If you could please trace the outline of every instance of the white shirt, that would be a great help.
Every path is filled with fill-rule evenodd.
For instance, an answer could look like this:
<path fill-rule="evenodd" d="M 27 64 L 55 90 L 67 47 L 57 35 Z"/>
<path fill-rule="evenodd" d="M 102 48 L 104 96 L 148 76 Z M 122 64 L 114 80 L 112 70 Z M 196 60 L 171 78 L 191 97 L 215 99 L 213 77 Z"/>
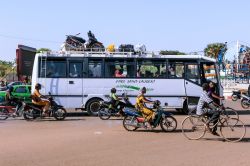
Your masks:
<path fill-rule="evenodd" d="M 208 92 L 204 91 L 203 91 L 200 96 L 199 102 L 198 102 L 196 114 L 199 115 L 201 115 L 206 112 L 204 111 L 203 106 L 205 103 L 209 104 L 214 101 L 209 97 L 209 96 Z"/>

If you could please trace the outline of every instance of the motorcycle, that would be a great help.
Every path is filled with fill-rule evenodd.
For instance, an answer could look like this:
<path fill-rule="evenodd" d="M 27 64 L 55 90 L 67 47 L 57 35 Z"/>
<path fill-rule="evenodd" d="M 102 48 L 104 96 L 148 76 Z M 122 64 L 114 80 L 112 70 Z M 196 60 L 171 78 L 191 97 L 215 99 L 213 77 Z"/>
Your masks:
<path fill-rule="evenodd" d="M 23 102 L 23 115 L 24 119 L 29 120 L 35 119 L 39 117 L 42 118 L 44 118 L 43 114 L 42 116 L 44 106 L 37 105 L 33 103 L 29 103 Z M 50 93 L 49 94 L 48 99 L 50 102 L 50 109 L 48 111 L 47 115 L 44 117 L 53 117 L 57 120 L 64 120 L 66 116 L 67 112 L 65 108 L 63 106 L 59 105 L 55 102 L 53 97 L 52 97 Z"/>
<path fill-rule="evenodd" d="M 167 112 L 164 111 L 160 105 L 161 104 L 158 100 L 154 102 L 153 109 L 153 111 L 154 109 L 156 114 L 155 117 L 151 123 L 150 126 L 152 127 L 148 126 L 148 122 L 143 118 L 142 113 L 138 112 L 133 112 L 128 109 L 124 108 L 126 109 L 124 111 L 126 115 L 123 120 L 123 127 L 128 131 L 134 131 L 138 129 L 138 128 L 151 129 L 155 128 L 159 126 L 160 126 L 162 130 L 166 132 L 170 132 L 176 130 L 177 126 L 177 120 L 173 117 L 171 113 Z"/>
<path fill-rule="evenodd" d="M 231 95 L 232 101 L 238 101 L 236 100 L 241 99 L 241 92 L 238 90 L 234 90 L 232 96 Z"/>
<path fill-rule="evenodd" d="M 65 50 L 68 51 L 76 50 L 77 51 L 94 51 L 98 52 L 103 51 L 105 50 L 105 46 L 104 48 L 103 43 L 99 42 L 95 37 L 94 34 L 89 31 L 88 33 L 88 37 L 89 39 L 87 43 L 86 44 L 86 40 L 80 37 L 77 36 L 80 34 L 72 35 L 67 35 L 66 38 L 67 36 L 65 43 Z"/>
<path fill-rule="evenodd" d="M 241 106 L 245 109 L 246 109 L 250 107 L 250 97 L 246 95 L 243 94 L 241 97 L 242 97 L 241 102 Z"/>
<path fill-rule="evenodd" d="M 10 117 L 14 118 L 23 116 L 23 109 L 21 99 L 16 98 L 12 98 L 11 102 L 9 102 L 11 103 L 7 105 L 3 104 L 5 105 L 0 105 L 0 120 L 5 120 Z"/>
<path fill-rule="evenodd" d="M 116 117 L 125 116 L 125 114 L 123 110 L 124 109 L 125 108 L 131 110 L 131 111 L 135 110 L 134 106 L 129 100 L 129 99 L 126 94 L 122 94 L 124 108 L 122 106 L 120 105 L 119 105 L 114 108 L 111 103 L 111 102 L 104 101 L 100 101 L 100 110 L 98 111 L 98 115 L 100 119 L 105 120 L 111 119 L 110 118 L 111 116 Z"/>

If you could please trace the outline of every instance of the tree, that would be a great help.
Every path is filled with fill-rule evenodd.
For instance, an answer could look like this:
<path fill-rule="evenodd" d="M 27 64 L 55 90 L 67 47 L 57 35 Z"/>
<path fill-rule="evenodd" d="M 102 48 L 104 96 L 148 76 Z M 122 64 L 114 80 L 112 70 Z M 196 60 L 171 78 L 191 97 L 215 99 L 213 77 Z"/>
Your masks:
<path fill-rule="evenodd" d="M 52 51 L 48 48 L 41 48 L 37 50 L 37 53 L 46 52 L 50 52 Z"/>
<path fill-rule="evenodd" d="M 161 53 L 159 54 L 164 55 L 185 55 L 187 54 L 176 50 L 163 50 L 159 52 Z"/>
<path fill-rule="evenodd" d="M 0 60 L 0 77 L 4 77 L 5 75 L 11 71 L 12 71 L 12 67 L 14 66 L 14 62 L 12 62 Z"/>
<path fill-rule="evenodd" d="M 209 57 L 217 59 L 220 52 L 220 50 L 223 56 L 224 56 L 225 53 L 227 49 L 226 47 L 226 43 L 211 43 L 213 44 L 208 44 L 206 48 L 204 50 L 204 54 Z"/>

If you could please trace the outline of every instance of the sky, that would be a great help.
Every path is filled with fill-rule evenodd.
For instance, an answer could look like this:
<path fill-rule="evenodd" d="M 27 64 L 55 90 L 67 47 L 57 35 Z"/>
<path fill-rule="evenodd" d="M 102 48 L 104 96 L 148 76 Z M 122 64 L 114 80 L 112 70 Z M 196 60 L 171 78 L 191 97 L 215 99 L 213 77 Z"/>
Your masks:
<path fill-rule="evenodd" d="M 30 0 L 9 0 L 0 2 L 0 60 L 7 60 L 12 61 L 15 57 L 17 45 L 20 44 L 36 48 L 49 48 L 55 51 L 59 50 L 60 46 L 65 41 L 65 35 L 81 33 L 80 35 L 87 40 L 87 33 L 90 29 L 99 41 L 103 43 L 106 47 L 110 44 L 115 44 L 117 48 L 121 44 L 145 44 L 148 51 L 171 50 L 177 50 L 187 52 L 203 51 L 207 44 L 217 42 L 227 42 L 230 44 L 234 43 L 238 40 L 250 46 L 250 24 L 249 20 L 250 14 L 250 1 L 246 0 L 147 0 L 72 0 L 68 1 L 56 0 L 42 0 L 38 1 Z"/>

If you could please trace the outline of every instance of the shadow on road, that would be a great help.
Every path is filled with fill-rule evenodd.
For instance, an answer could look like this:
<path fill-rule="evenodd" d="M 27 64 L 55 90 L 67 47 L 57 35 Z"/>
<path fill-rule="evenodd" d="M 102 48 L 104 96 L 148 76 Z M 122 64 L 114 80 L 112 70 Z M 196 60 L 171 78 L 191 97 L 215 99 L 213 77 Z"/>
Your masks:
<path fill-rule="evenodd" d="M 142 130 L 137 130 L 132 132 L 139 132 L 137 133 L 142 132 L 146 132 L 159 133 L 180 133 L 183 131 L 181 129 L 177 129 L 174 131 L 170 132 L 166 132 L 160 129 L 155 129 L 151 130 L 141 129 Z"/>

